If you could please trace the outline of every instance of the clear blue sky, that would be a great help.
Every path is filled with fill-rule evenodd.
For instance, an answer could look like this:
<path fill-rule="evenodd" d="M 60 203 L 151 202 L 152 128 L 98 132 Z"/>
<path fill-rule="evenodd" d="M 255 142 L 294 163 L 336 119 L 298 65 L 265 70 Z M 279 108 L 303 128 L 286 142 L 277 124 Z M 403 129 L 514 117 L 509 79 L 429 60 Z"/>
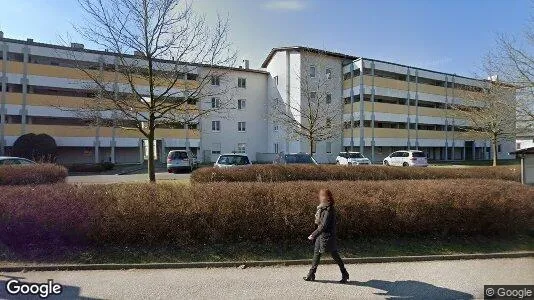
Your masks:
<path fill-rule="evenodd" d="M 368 1 L 346 0 L 193 0 L 194 7 L 197 11 L 206 15 L 209 20 L 213 20 L 217 14 L 228 15 L 231 21 L 231 38 L 241 57 L 251 59 L 251 67 L 258 68 L 271 48 L 280 46 L 303 45 L 410 65 L 463 75 L 471 76 L 476 72 L 484 54 L 493 47 L 496 33 L 520 34 L 532 14 L 534 2 L 527 0 L 381 0 Z M 6 37 L 22 39 L 31 38 L 41 42 L 58 43 L 68 32 L 74 40 L 80 39 L 73 31 L 71 24 L 81 22 L 82 16 L 76 0 L 0 0 L 2 7 L 0 26 Z"/>

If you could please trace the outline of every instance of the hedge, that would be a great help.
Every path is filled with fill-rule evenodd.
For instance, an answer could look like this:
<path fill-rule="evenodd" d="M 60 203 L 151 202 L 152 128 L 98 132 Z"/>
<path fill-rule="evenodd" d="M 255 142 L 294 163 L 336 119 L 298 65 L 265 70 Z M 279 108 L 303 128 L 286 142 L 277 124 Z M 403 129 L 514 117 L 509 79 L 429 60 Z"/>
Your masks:
<path fill-rule="evenodd" d="M 318 189 L 326 187 L 333 191 L 339 215 L 338 233 L 341 240 L 367 236 L 371 237 L 413 235 L 485 235 L 517 233 L 534 228 L 534 189 L 514 182 L 491 180 L 471 180 L 367 181 L 256 183 L 221 183 L 186 185 L 173 183 L 143 184 L 76 185 L 60 184 L 36 186 L 32 188 L 15 186 L 3 187 L 0 196 L 0 242 L 15 247 L 26 247 L 30 244 L 46 243 L 84 245 L 162 245 L 166 244 L 195 245 L 210 243 L 243 242 L 307 243 L 306 238 L 314 228 L 313 221 L 317 201 L 316 196 Z"/>
<path fill-rule="evenodd" d="M 0 166 L 0 185 L 17 185 L 40 184 L 63 182 L 67 178 L 68 173 L 66 168 L 55 164 L 33 164 L 31 165 L 8 165 Z"/>
<path fill-rule="evenodd" d="M 381 166 L 349 166 L 327 165 L 254 165 L 249 167 L 235 168 L 202 168 L 194 171 L 191 177 L 192 182 L 248 182 L 252 181 L 265 182 L 293 181 L 298 180 L 315 180 L 319 181 L 334 180 L 396 180 L 419 179 L 461 179 L 472 178 L 520 181 L 520 168 L 510 166 L 488 167 L 442 168 L 387 167 Z"/>

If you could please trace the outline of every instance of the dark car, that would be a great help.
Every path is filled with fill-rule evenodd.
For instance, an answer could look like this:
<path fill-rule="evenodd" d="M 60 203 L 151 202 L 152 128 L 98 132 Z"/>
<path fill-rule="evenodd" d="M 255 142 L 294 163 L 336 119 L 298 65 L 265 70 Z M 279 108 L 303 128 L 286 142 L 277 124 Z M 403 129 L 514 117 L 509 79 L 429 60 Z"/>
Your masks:
<path fill-rule="evenodd" d="M 317 163 L 314 158 L 310 155 L 306 153 L 292 153 L 288 154 L 280 153 L 275 158 L 273 162 L 273 164 L 312 164 L 317 165 Z"/>

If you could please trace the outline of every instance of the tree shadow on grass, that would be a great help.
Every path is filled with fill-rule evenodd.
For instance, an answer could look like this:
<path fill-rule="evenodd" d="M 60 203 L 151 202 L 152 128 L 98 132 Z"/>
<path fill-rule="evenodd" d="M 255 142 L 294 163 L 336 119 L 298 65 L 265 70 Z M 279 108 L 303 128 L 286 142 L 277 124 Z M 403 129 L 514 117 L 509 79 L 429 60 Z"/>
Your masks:
<path fill-rule="evenodd" d="M 376 295 L 385 296 L 386 299 L 400 299 L 421 300 L 432 299 L 436 300 L 457 299 L 474 299 L 473 295 L 463 292 L 436 286 L 434 285 L 423 282 L 411 280 L 399 281 L 371 280 L 366 282 L 350 281 L 345 284 L 350 285 L 364 287 L 369 287 L 385 291 L 374 293 Z M 337 281 L 321 280 L 317 280 L 317 282 L 324 283 L 338 283 Z"/>
<path fill-rule="evenodd" d="M 26 281 L 24 277 L 13 276 L 0 274 L 0 277 L 7 278 L 6 280 L 0 280 L 0 299 L 16 300 L 37 299 L 42 299 L 37 295 L 12 295 L 7 292 L 7 282 L 13 279 L 15 279 L 22 283 L 27 283 L 32 284 L 33 282 Z M 45 299 L 75 299 L 94 300 L 99 299 L 97 298 L 82 297 L 80 294 L 81 288 L 77 286 L 70 286 L 59 283 L 62 287 L 62 292 L 58 295 L 50 295 Z"/>

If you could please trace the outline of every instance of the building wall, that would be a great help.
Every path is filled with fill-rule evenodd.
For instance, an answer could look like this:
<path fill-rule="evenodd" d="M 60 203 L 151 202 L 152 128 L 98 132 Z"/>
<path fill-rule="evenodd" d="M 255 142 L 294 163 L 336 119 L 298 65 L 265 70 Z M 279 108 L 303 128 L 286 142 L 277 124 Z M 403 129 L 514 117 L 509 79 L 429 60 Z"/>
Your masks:
<path fill-rule="evenodd" d="M 527 148 L 534 147 L 534 136 L 523 136 L 519 137 L 519 135 L 516 140 L 516 150 L 523 149 Z"/>
<path fill-rule="evenodd" d="M 462 103 L 461 95 L 468 93 L 457 88 L 459 84 L 467 84 L 480 87 L 480 82 L 461 77 L 383 62 L 361 59 L 344 66 L 343 73 L 349 75 L 352 69 L 357 71 L 351 76 L 346 76 L 343 85 L 343 95 L 345 99 L 343 119 L 346 125 L 344 132 L 344 146 L 355 151 L 363 151 L 375 161 L 379 161 L 382 155 L 377 154 L 376 147 L 392 146 L 407 149 L 427 149 L 434 152 L 433 148 L 440 148 L 440 152 L 448 152 L 450 155 L 441 155 L 442 159 L 461 160 L 475 155 L 477 151 L 485 150 L 489 143 L 483 135 L 463 132 L 459 131 L 458 126 L 465 125 L 467 121 L 455 116 L 453 111 L 447 108 L 447 104 L 455 104 Z M 502 140 L 499 158 L 512 158 L 507 151 L 513 144 Z M 441 81 L 443 86 L 429 84 L 430 80 Z M 477 93 L 469 91 L 472 95 Z M 467 147 L 465 141 L 469 141 Z M 488 158 L 488 154 L 483 154 Z"/>
<path fill-rule="evenodd" d="M 201 126 L 201 160 L 214 162 L 217 158 L 219 154 L 238 151 L 238 144 L 246 144 L 246 152 L 252 161 L 256 161 L 256 153 L 264 153 L 268 151 L 266 143 L 267 139 L 267 108 L 266 104 L 267 92 L 267 74 L 248 72 L 244 70 L 242 71 L 235 71 L 224 75 L 226 80 L 230 86 L 231 90 L 228 94 L 218 97 L 222 105 L 226 105 L 225 109 L 210 114 L 201 120 Z M 246 88 L 238 87 L 238 78 L 246 78 Z M 220 121 L 220 130 L 216 131 L 212 130 L 212 121 Z M 201 105 L 207 106 L 211 106 L 212 96 L 202 100 Z M 246 104 L 244 109 L 239 109 L 237 101 L 244 98 Z M 238 122 L 245 122 L 245 132 L 238 131 Z"/>

